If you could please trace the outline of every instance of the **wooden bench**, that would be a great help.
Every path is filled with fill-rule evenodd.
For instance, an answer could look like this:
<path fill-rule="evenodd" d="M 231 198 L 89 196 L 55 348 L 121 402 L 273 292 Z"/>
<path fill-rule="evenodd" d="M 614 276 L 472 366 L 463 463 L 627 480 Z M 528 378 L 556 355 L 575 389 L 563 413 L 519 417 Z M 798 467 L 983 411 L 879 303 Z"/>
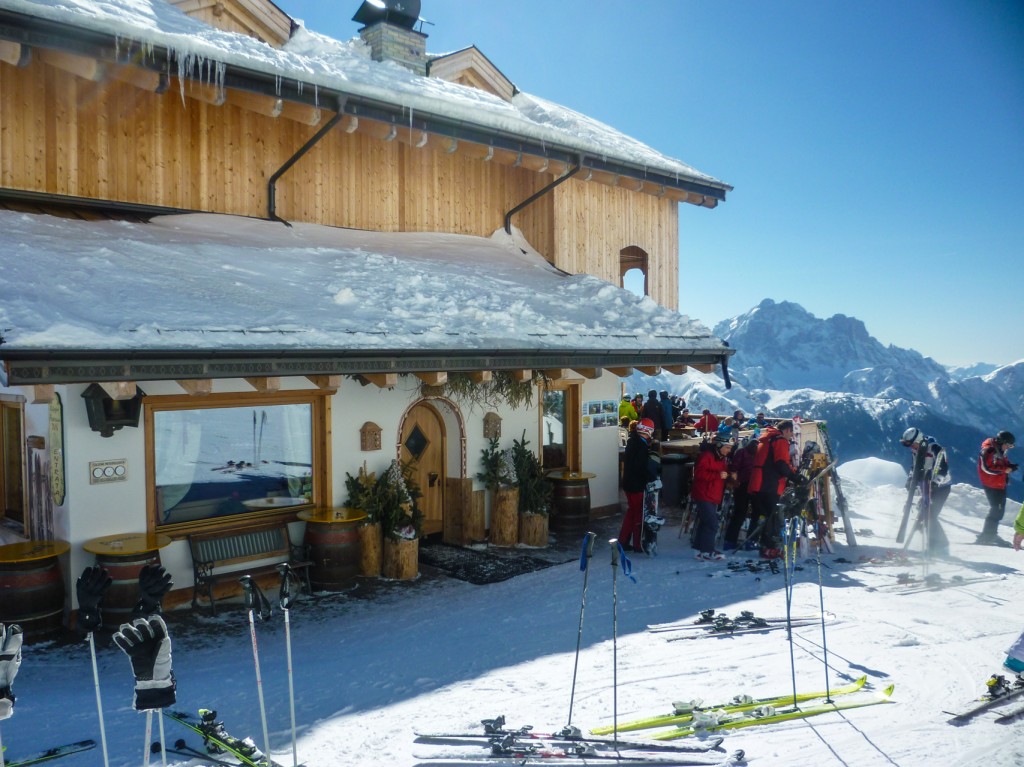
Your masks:
<path fill-rule="evenodd" d="M 282 522 L 278 525 L 234 531 L 223 531 L 188 536 L 193 563 L 194 574 L 193 609 L 199 609 L 199 595 L 206 594 L 212 615 L 217 615 L 214 588 L 221 579 L 248 574 L 254 577 L 275 572 L 277 565 L 286 562 L 301 576 L 304 589 L 308 595 L 312 592 L 309 571 L 312 562 L 305 559 L 304 547 L 292 545 L 286 523 Z M 250 568 L 238 567 L 246 563 L 264 560 L 272 560 Z"/>

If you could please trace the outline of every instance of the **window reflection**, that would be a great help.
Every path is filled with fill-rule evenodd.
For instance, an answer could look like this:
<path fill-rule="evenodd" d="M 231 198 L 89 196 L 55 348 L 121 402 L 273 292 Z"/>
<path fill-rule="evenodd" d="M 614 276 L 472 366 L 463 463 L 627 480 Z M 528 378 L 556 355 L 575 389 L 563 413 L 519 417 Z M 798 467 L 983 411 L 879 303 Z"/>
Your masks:
<path fill-rule="evenodd" d="M 546 390 L 543 399 L 542 424 L 543 466 L 547 469 L 564 468 L 568 466 L 568 452 L 566 422 L 567 393 L 563 390 Z"/>
<path fill-rule="evenodd" d="M 309 403 L 158 411 L 153 413 L 156 498 L 159 524 L 166 525 L 304 504 L 312 497 L 312 407 Z"/>

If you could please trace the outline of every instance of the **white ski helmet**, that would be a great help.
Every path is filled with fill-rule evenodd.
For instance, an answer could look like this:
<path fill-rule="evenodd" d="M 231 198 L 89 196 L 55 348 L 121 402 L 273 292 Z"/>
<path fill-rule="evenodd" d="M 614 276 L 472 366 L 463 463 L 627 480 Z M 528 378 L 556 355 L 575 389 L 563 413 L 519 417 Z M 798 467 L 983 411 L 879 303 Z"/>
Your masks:
<path fill-rule="evenodd" d="M 925 441 L 925 434 L 919 429 L 915 427 L 909 427 L 903 434 L 900 440 L 901 444 L 907 447 Z"/>

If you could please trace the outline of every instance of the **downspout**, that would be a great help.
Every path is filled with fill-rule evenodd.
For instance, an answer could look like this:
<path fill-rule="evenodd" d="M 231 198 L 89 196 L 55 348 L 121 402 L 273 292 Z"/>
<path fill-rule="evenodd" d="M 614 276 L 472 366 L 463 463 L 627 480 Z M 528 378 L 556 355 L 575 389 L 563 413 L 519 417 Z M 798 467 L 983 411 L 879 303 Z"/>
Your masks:
<path fill-rule="evenodd" d="M 584 157 L 581 153 L 576 159 L 574 167 L 562 176 L 556 179 L 535 193 L 506 213 L 504 221 L 504 228 L 507 234 L 511 234 L 511 220 L 512 216 L 531 204 L 580 171 L 584 162 Z"/>
<path fill-rule="evenodd" d="M 338 110 L 330 120 L 323 126 L 294 154 L 271 176 L 268 182 L 268 218 L 282 223 L 290 227 L 288 222 L 276 215 L 276 182 L 300 159 L 322 139 L 345 115 L 345 99 L 339 99 Z"/>
<path fill-rule="evenodd" d="M 723 377 L 725 389 L 730 391 L 731 387 L 731 382 L 728 370 L 728 359 L 729 355 L 723 354 L 720 361 Z"/>

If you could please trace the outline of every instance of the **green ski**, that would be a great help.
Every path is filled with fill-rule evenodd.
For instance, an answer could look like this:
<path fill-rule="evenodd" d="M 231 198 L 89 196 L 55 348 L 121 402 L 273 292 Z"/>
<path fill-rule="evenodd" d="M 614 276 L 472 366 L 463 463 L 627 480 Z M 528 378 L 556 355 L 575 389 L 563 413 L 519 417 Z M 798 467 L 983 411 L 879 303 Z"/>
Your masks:
<path fill-rule="evenodd" d="M 891 702 L 891 696 L 894 690 L 894 685 L 890 685 L 883 692 L 868 698 L 863 697 L 843 700 L 839 702 L 817 704 L 802 709 L 793 708 L 776 711 L 769 707 L 769 713 L 759 716 L 754 712 L 728 712 L 725 716 L 713 723 L 695 727 L 684 727 L 653 735 L 653 740 L 670 740 L 689 736 L 699 732 L 716 732 L 720 730 L 734 729 L 771 724 L 810 717 L 833 712 Z"/>
<path fill-rule="evenodd" d="M 618 726 L 618 732 L 622 732 L 685 724 L 692 721 L 694 710 L 723 710 L 731 712 L 749 711 L 765 705 L 778 706 L 790 704 L 794 701 L 793 694 L 757 699 L 746 699 L 738 696 L 728 703 L 719 705 L 695 706 L 689 710 L 681 710 L 681 704 L 676 704 L 676 711 L 672 714 L 663 715 L 624 723 Z M 814 700 L 831 696 L 848 694 L 862 690 L 868 678 L 864 675 L 852 683 L 832 690 L 797 694 L 796 702 Z M 612 733 L 615 728 L 604 726 L 591 729 L 591 734 L 600 735 Z"/>

